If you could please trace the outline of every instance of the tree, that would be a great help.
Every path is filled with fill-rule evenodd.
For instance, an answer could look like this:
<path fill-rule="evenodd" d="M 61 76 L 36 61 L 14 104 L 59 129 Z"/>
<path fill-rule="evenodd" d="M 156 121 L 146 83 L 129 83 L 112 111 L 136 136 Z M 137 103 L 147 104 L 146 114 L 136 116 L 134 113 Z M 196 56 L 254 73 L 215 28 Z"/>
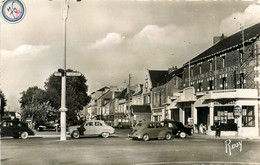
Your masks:
<path fill-rule="evenodd" d="M 21 106 L 21 108 L 25 108 L 23 107 L 33 104 L 31 103 L 36 104 L 40 104 L 48 101 L 48 99 L 45 91 L 41 89 L 36 86 L 32 87 L 31 87 L 21 93 L 22 96 L 20 100 Z"/>
<path fill-rule="evenodd" d="M 26 105 L 23 108 L 22 106 L 22 111 L 21 115 L 23 120 L 25 120 L 29 117 L 31 118 L 32 122 L 33 123 L 37 123 L 46 122 L 48 120 L 48 116 L 51 116 L 49 115 L 58 112 L 48 103 L 50 102 L 44 102 L 42 103 L 33 103 Z"/>
<path fill-rule="evenodd" d="M 85 106 L 90 102 L 90 98 L 87 93 L 88 89 L 88 87 L 86 84 L 87 81 L 84 75 L 81 74 L 81 76 L 74 77 L 76 76 L 69 77 L 66 77 L 66 106 L 68 110 L 67 113 L 67 120 L 71 122 L 75 122 L 77 120 L 77 116 L 80 111 Z M 53 73 L 45 83 L 46 94 L 51 104 L 55 109 L 59 109 L 61 106 L 61 77 L 59 76 L 54 76 L 54 74 Z M 74 72 L 74 71 L 70 69 L 66 71 L 69 72 Z"/>
<path fill-rule="evenodd" d="M 21 94 L 22 95 L 20 99 L 22 114 L 22 119 L 25 120 L 26 120 L 27 117 L 30 117 L 33 123 L 46 122 L 44 121 L 54 120 L 59 116 L 58 111 L 58 110 L 52 107 L 47 97 L 45 90 L 41 89 L 36 86 L 28 88 L 25 92 L 24 90 Z"/>
<path fill-rule="evenodd" d="M 1 89 L 0 90 L 0 108 L 1 112 L 0 110 L 1 119 L 4 115 L 4 110 L 6 105 L 7 99 L 6 101 L 5 96 Z"/>

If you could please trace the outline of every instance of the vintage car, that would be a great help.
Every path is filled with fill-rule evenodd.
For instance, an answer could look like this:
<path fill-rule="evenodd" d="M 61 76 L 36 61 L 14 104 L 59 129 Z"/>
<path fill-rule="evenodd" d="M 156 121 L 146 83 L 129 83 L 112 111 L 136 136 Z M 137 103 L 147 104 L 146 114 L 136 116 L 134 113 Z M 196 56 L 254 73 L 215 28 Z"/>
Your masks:
<path fill-rule="evenodd" d="M 6 136 L 10 136 L 14 138 L 18 138 L 21 137 L 23 139 L 27 139 L 29 135 L 34 135 L 34 133 L 29 127 L 28 129 L 28 125 L 29 124 L 25 123 L 15 120 L 6 120 L 2 121 L 2 122 L 0 126 L 1 128 L 1 135 L 2 137 Z"/>
<path fill-rule="evenodd" d="M 169 120 L 166 120 L 161 122 L 164 127 L 167 127 L 172 130 L 172 134 L 181 138 L 186 138 L 188 134 L 189 135 L 192 135 L 192 128 L 185 127 L 181 122 Z"/>
<path fill-rule="evenodd" d="M 68 128 L 68 134 L 72 137 L 76 139 L 80 137 L 81 136 L 100 136 L 100 135 L 105 138 L 109 137 L 109 135 L 113 134 L 115 131 L 116 130 L 112 127 L 106 124 L 104 121 L 100 120 L 90 120 L 92 121 L 88 121 L 84 122 L 81 126 L 72 126 Z"/>
<path fill-rule="evenodd" d="M 35 125 L 35 130 L 39 132 L 40 131 L 59 131 L 60 129 L 60 124 L 58 123 L 51 122 L 47 122 L 45 123 L 39 123 Z"/>
<path fill-rule="evenodd" d="M 129 137 L 133 139 L 141 139 L 145 141 L 147 141 L 151 139 L 163 139 L 170 140 L 172 136 L 172 131 L 167 127 L 163 127 L 160 122 L 140 122 L 142 123 L 138 123 L 134 128 L 131 133 L 128 134 Z"/>

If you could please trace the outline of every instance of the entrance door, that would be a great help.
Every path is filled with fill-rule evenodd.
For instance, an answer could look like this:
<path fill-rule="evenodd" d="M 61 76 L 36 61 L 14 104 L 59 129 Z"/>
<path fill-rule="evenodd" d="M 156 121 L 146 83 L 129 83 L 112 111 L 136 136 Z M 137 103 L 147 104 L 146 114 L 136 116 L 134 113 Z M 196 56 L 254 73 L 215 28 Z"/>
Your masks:
<path fill-rule="evenodd" d="M 183 123 L 184 125 L 188 123 L 188 118 L 192 117 L 191 116 L 191 108 L 185 108 L 185 123 Z"/>
<path fill-rule="evenodd" d="M 200 125 L 202 123 L 204 125 L 208 123 L 209 109 L 208 107 L 200 107 L 198 108 L 197 109 L 197 124 Z"/>
<path fill-rule="evenodd" d="M 179 109 L 171 109 L 171 119 L 175 121 L 180 121 L 179 118 Z"/>

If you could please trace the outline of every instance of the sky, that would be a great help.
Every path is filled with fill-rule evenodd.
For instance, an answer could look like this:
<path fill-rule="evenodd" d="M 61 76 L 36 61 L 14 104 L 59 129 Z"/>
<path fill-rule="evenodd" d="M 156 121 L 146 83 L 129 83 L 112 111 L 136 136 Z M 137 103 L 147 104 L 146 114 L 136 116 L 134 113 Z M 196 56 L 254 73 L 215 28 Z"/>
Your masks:
<path fill-rule="evenodd" d="M 86 77 L 90 93 L 104 86 L 112 86 L 126 87 L 125 81 L 131 73 L 132 84 L 144 83 L 146 69 L 165 70 L 173 66 L 181 67 L 186 62 L 213 45 L 213 36 L 219 36 L 223 33 L 228 36 L 239 31 L 241 25 L 246 28 L 260 22 L 260 6 L 253 1 L 205 1 L 163 0 L 153 1 L 145 0 L 141 1 L 127 0 L 83 0 L 79 2 L 71 0 L 67 25 L 67 67 L 80 72 Z M 44 83 L 52 73 L 63 67 L 64 46 L 63 29 L 63 0 L 23 0 L 26 7 L 26 14 L 23 20 L 16 24 L 9 24 L 0 17 L 0 87 L 6 97 L 9 110 L 14 111 L 19 110 L 21 93 L 34 85 L 44 89 Z"/>

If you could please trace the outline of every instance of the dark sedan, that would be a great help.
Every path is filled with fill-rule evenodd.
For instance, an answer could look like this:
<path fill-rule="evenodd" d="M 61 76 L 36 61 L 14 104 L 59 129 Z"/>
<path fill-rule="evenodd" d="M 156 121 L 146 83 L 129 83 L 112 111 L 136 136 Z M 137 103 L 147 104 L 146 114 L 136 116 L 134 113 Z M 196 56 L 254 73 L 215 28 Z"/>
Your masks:
<path fill-rule="evenodd" d="M 38 131 L 56 131 L 58 130 L 59 132 L 60 128 L 60 124 L 58 123 L 50 122 L 46 122 L 48 123 L 40 123 L 35 125 L 35 130 Z"/>
<path fill-rule="evenodd" d="M 10 136 L 14 138 L 18 138 L 21 137 L 23 139 L 27 139 L 29 135 L 34 135 L 34 132 L 29 128 L 27 123 L 19 122 L 21 121 L 11 120 L 5 120 L 4 122 L 3 120 L 0 126 L 1 128 L 1 135 L 2 137 L 6 136 Z"/>
<path fill-rule="evenodd" d="M 164 121 L 163 122 L 164 126 L 167 127 L 172 130 L 172 134 L 181 138 L 184 138 L 188 136 L 186 135 L 192 135 L 192 128 L 185 127 L 181 122 L 174 121 L 168 120 Z"/>
<path fill-rule="evenodd" d="M 145 141 L 147 141 L 151 139 L 163 139 L 170 140 L 172 136 L 172 133 L 170 129 L 166 127 L 163 127 L 160 122 L 141 122 L 143 123 L 138 123 L 134 128 L 131 133 L 128 134 L 128 138 L 129 137 L 133 139 L 141 139 Z"/>

